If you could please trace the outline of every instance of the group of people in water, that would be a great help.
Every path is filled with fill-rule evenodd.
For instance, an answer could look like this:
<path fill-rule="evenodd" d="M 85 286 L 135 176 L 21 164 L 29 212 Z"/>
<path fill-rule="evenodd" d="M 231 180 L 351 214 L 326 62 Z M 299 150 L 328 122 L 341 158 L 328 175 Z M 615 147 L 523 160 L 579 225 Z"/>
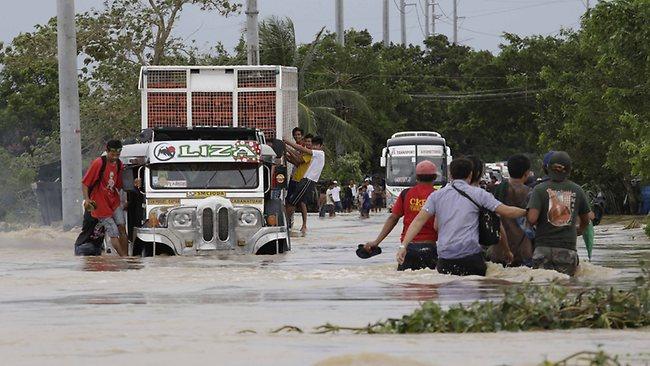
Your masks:
<path fill-rule="evenodd" d="M 362 249 L 372 254 L 403 217 L 403 228 L 397 253 L 398 270 L 436 269 L 441 273 L 459 275 L 486 275 L 486 260 L 510 266 L 525 266 L 555 270 L 570 275 L 575 275 L 579 261 L 576 249 L 577 236 L 582 235 L 590 220 L 590 207 L 582 187 L 569 180 L 573 162 L 567 152 L 551 151 L 544 156 L 543 167 L 546 176 L 535 182 L 533 188 L 526 184 L 531 173 L 531 162 L 524 154 L 517 154 L 508 159 L 509 178 L 495 187 L 493 194 L 479 187 L 479 181 L 483 173 L 483 164 L 478 158 L 471 156 L 454 159 L 449 166 L 451 181 L 439 190 L 432 188 L 438 169 L 432 162 L 422 161 L 416 165 L 417 184 L 401 193 L 383 227 L 375 240 L 366 243 Z M 497 244 L 486 247 L 479 242 L 479 211 L 482 209 L 494 212 L 501 218 L 500 238 Z"/>
<path fill-rule="evenodd" d="M 543 167 L 546 176 L 536 181 L 534 187 L 527 185 L 531 171 L 531 162 L 524 154 L 518 154 L 510 157 L 507 164 L 510 177 L 495 187 L 492 193 L 480 188 L 479 182 L 483 174 L 483 163 L 474 156 L 455 158 L 449 166 L 450 181 L 443 187 L 437 190 L 432 186 L 438 174 L 438 167 L 430 161 L 422 161 L 416 165 L 417 184 L 401 192 L 376 239 L 364 244 L 361 249 L 372 254 L 403 217 L 403 227 L 396 257 L 399 270 L 435 269 L 441 273 L 460 275 L 485 275 L 488 260 L 506 265 L 551 269 L 570 275 L 575 275 L 579 260 L 576 250 L 577 236 L 581 235 L 589 223 L 591 211 L 586 195 L 580 186 L 569 180 L 573 162 L 567 152 L 551 151 L 544 156 Z M 101 242 L 107 234 L 119 255 L 127 255 L 128 249 L 123 209 L 120 198 L 122 164 L 119 159 L 122 146 L 119 140 L 110 140 L 106 146 L 106 155 L 94 160 L 82 180 L 85 212 L 83 227 L 75 245 L 76 255 L 101 255 Z M 319 179 L 325 163 L 322 138 L 310 135 L 300 136 L 294 141 L 285 140 L 287 160 L 296 166 L 290 180 L 286 205 L 287 217 L 291 217 L 297 209 L 303 214 L 301 233 L 307 230 L 306 198 Z M 479 240 L 479 214 L 481 210 L 492 211 L 500 217 L 500 237 L 497 244 L 485 248 Z M 141 183 L 136 179 L 135 186 Z"/>

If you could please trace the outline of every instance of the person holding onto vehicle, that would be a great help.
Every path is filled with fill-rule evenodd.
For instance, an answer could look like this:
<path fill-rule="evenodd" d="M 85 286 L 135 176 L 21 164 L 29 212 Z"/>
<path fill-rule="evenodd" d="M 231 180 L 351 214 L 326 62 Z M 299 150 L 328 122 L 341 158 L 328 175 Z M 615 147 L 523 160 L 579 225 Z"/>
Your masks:
<path fill-rule="evenodd" d="M 576 247 L 577 236 L 581 235 L 589 223 L 590 209 L 586 196 L 581 187 L 568 179 L 572 169 L 572 160 L 566 152 L 556 150 L 550 158 L 547 170 L 549 180 L 535 186 L 528 204 L 528 211 L 527 218 L 531 225 L 536 225 L 535 246 L 532 259 L 534 268 L 552 269 L 571 276 L 575 275 L 579 262 Z"/>
<path fill-rule="evenodd" d="M 85 210 L 83 228 L 75 246 L 77 255 L 101 255 L 101 248 L 93 254 L 81 251 L 80 245 L 84 244 L 83 236 L 93 237 L 95 245 L 101 245 L 101 241 L 97 240 L 99 231 L 97 226 L 101 226 L 110 239 L 112 245 L 120 256 L 128 256 L 128 241 L 126 233 L 124 213 L 121 203 L 120 190 L 122 186 L 122 179 L 121 174 L 123 167 L 119 158 L 121 153 L 122 145 L 119 140 L 109 140 L 106 145 L 106 155 L 93 160 L 82 180 L 83 204 Z M 140 181 L 136 180 L 135 184 L 139 185 Z"/>
<path fill-rule="evenodd" d="M 310 156 L 311 160 L 303 176 L 298 183 L 295 190 L 286 199 L 287 204 L 286 211 L 287 217 L 291 217 L 295 211 L 296 207 L 305 200 L 307 194 L 313 192 L 315 186 L 319 179 L 325 163 L 325 154 L 323 150 L 323 139 L 317 135 L 311 141 L 311 148 L 306 147 L 284 139 L 285 144 L 297 153 Z M 304 230 L 303 235 L 306 233 L 306 225 Z"/>
<path fill-rule="evenodd" d="M 434 163 L 424 160 L 416 165 L 416 185 L 401 192 L 394 204 L 390 215 L 387 219 L 382 229 L 375 240 L 366 243 L 363 248 L 369 253 L 387 237 L 403 216 L 403 226 L 401 236 L 402 242 L 409 227 L 422 208 L 428 197 L 435 191 L 433 184 L 437 176 L 437 168 Z M 427 268 L 436 269 L 437 253 L 436 242 L 438 234 L 434 226 L 435 217 L 431 216 L 426 222 L 418 233 L 409 243 L 403 262 L 398 264 L 397 270 L 402 271 L 407 269 L 416 270 Z"/>
<path fill-rule="evenodd" d="M 299 181 L 303 178 L 304 174 L 308 168 L 311 161 L 311 155 L 297 153 L 296 151 L 287 149 L 286 157 L 288 161 L 294 164 L 295 168 L 291 176 L 288 189 L 288 197 L 296 190 Z M 309 134 L 303 136 L 303 130 L 297 127 L 293 131 L 293 136 L 296 143 L 311 149 L 312 139 L 313 135 Z M 305 202 L 301 202 L 300 209 L 302 216 L 302 225 L 300 231 L 305 236 L 307 229 L 307 208 Z M 310 196 L 311 192 L 307 192 L 305 195 L 305 201 Z M 293 216 L 289 218 L 292 224 L 293 220 Z"/>
<path fill-rule="evenodd" d="M 409 245 L 430 219 L 435 215 L 438 229 L 437 252 L 438 256 L 437 267 L 438 273 L 460 275 L 477 275 L 484 276 L 487 268 L 479 241 L 479 230 L 478 226 L 479 208 L 472 202 L 458 191 L 461 191 L 471 197 L 474 202 L 486 209 L 495 212 L 502 217 L 516 218 L 524 216 L 526 211 L 520 208 L 505 205 L 498 201 L 489 193 L 478 187 L 471 186 L 473 165 L 471 161 L 465 158 L 457 158 L 450 163 L 451 182 L 441 189 L 430 194 L 423 207 L 413 221 L 402 239 L 401 244 L 396 256 L 399 264 L 404 264 Z"/>

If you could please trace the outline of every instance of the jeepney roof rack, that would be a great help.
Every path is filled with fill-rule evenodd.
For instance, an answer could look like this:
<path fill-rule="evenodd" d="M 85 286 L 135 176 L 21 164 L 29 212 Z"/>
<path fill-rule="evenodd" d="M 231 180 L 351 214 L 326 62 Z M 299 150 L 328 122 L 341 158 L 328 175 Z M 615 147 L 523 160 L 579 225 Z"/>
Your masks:
<path fill-rule="evenodd" d="M 230 127 L 226 126 L 220 127 L 201 127 L 197 126 L 190 129 L 179 127 L 164 127 L 152 129 L 153 133 L 153 141 L 206 140 L 250 140 L 257 141 L 261 143 L 265 143 L 263 133 L 255 128 L 237 127 Z"/>

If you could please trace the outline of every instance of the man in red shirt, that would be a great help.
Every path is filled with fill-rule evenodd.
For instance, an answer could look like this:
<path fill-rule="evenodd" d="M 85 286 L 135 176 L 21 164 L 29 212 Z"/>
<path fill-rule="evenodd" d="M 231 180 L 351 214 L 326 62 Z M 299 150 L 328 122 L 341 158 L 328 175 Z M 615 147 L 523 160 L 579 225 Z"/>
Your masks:
<path fill-rule="evenodd" d="M 364 247 L 366 251 L 371 252 L 372 248 L 377 246 L 381 243 L 397 224 L 402 216 L 404 217 L 401 238 L 403 238 L 409 226 L 419 212 L 429 196 L 434 191 L 433 184 L 437 175 L 437 168 L 434 163 L 425 160 L 416 165 L 416 174 L 417 184 L 412 187 L 401 192 L 394 205 L 391 213 L 378 236 L 374 241 L 366 243 Z M 437 232 L 434 227 L 435 217 L 431 217 L 419 233 L 407 247 L 407 253 L 404 262 L 398 265 L 397 271 L 402 271 L 406 269 L 416 270 L 426 268 L 435 269 L 437 260 L 437 252 L 436 248 Z"/>
<path fill-rule="evenodd" d="M 119 159 L 122 147 L 121 141 L 116 140 L 109 140 L 106 146 L 106 156 L 95 159 L 91 164 L 82 180 L 82 187 L 84 200 L 83 204 L 86 211 L 84 215 L 84 227 L 95 227 L 89 222 L 99 221 L 95 224 L 104 228 L 106 234 L 110 237 L 111 243 L 120 256 L 128 256 L 128 243 L 126 235 L 124 212 L 121 205 L 120 192 L 122 185 L 122 165 Z"/>

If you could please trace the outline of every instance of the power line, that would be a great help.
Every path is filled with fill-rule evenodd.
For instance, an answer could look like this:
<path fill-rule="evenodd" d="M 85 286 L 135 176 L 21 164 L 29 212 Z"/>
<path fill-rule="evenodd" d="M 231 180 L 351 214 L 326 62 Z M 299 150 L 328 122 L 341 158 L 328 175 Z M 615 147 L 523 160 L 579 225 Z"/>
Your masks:
<path fill-rule="evenodd" d="M 428 37 L 427 36 L 424 31 L 424 30 L 420 21 L 420 16 L 417 5 L 415 7 L 417 20 L 419 27 L 420 31 L 424 38 Z"/>
<path fill-rule="evenodd" d="M 491 93 L 478 93 L 456 94 L 436 94 L 414 93 L 410 93 L 409 96 L 420 99 L 443 100 L 488 100 L 496 98 L 517 97 L 527 97 L 531 94 L 541 92 L 549 89 L 535 89 L 533 90 L 523 90 L 515 92 Z"/>
<path fill-rule="evenodd" d="M 466 16 L 468 18 L 474 18 L 492 15 L 499 14 L 507 13 L 520 10 L 527 9 L 544 6 L 552 4 L 561 3 L 566 3 L 566 0 L 557 0 L 553 1 L 547 1 L 543 3 L 512 8 L 504 8 L 482 13 L 471 14 Z"/>

